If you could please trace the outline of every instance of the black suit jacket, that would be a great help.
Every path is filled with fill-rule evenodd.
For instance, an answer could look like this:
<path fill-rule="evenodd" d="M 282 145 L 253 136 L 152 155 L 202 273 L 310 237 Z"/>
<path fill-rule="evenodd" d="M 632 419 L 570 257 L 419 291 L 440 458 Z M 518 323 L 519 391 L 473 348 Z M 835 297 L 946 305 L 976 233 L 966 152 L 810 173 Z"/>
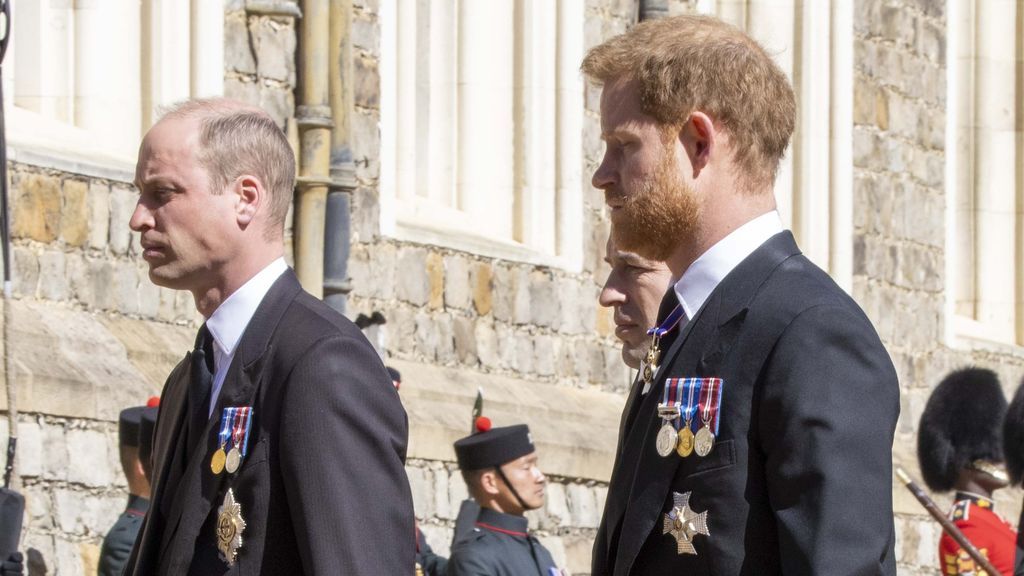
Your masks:
<path fill-rule="evenodd" d="M 604 514 L 594 548 L 593 573 L 597 576 L 688 574 L 693 575 L 826 574 L 830 576 L 895 574 L 891 447 L 899 410 L 898 381 L 889 357 L 865 314 L 828 276 L 801 255 L 789 231 L 769 239 L 725 277 L 693 319 L 683 329 L 670 350 L 651 392 L 643 397 L 613 473 Z M 656 410 L 667 377 L 719 377 L 723 379 L 719 436 L 708 457 L 658 457 L 654 441 L 661 423 Z M 698 535 L 693 542 L 698 555 L 678 555 L 674 537 L 663 533 L 663 517 L 673 506 L 673 493 L 688 493 L 692 510 L 706 513 L 710 536 Z"/>
<path fill-rule="evenodd" d="M 407 419 L 391 380 L 375 351 L 351 322 L 302 290 L 292 270 L 285 272 L 267 293 L 240 340 L 204 436 L 206 443 L 187 457 L 183 440 L 188 417 L 189 355 L 177 365 L 166 382 L 155 432 L 153 502 L 125 574 L 139 576 L 154 574 L 333 574 L 370 575 L 411 573 L 414 565 L 413 510 L 404 464 L 407 439 Z M 213 476 L 208 463 L 217 446 L 217 431 L 224 406 L 253 406 L 253 418 L 248 453 L 236 474 Z M 247 525 L 236 563 L 230 570 L 217 556 L 215 534 L 216 513 L 228 487 L 232 487 Z"/>

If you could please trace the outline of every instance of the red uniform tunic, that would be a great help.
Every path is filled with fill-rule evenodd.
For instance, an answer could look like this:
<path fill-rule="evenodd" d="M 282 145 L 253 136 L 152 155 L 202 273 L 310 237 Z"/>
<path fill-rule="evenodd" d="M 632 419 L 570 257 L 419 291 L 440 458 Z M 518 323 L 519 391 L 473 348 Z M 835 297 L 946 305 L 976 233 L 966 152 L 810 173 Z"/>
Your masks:
<path fill-rule="evenodd" d="M 1009 576 L 1013 574 L 1016 545 L 1016 533 L 1012 526 L 994 512 L 992 500 L 966 492 L 958 492 L 949 517 L 965 536 L 992 564 L 1002 575 Z M 943 533 L 939 545 L 940 562 L 942 574 L 950 576 L 961 575 L 979 576 L 987 573 L 975 566 L 973 559 L 948 534 Z"/>

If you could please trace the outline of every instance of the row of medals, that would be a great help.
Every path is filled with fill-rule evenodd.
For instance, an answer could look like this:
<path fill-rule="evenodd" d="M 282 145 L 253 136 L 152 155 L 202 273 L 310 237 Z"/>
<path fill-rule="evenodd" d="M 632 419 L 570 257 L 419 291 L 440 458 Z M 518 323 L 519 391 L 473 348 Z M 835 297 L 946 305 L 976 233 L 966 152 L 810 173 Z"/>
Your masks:
<path fill-rule="evenodd" d="M 685 458 L 694 453 L 701 457 L 707 456 L 711 451 L 714 445 L 715 437 L 710 428 L 709 423 L 705 422 L 695 435 L 690 429 L 690 419 L 686 420 L 677 432 L 672 422 L 680 417 L 680 409 L 675 406 L 659 406 L 658 411 L 663 421 L 663 424 L 657 435 L 656 446 L 658 454 L 663 457 L 668 457 L 674 451 L 680 456 Z"/>
<path fill-rule="evenodd" d="M 214 453 L 209 464 L 213 475 L 219 475 L 225 470 L 230 474 L 235 473 L 239 468 L 241 461 L 241 452 L 238 445 L 233 446 L 230 450 L 225 453 L 223 444 Z"/>
<path fill-rule="evenodd" d="M 677 432 L 672 422 L 680 417 L 680 411 L 678 406 L 669 406 L 659 405 L 658 412 L 663 421 L 663 425 L 659 431 L 656 440 L 656 448 L 659 455 L 663 457 L 669 457 L 674 450 L 679 456 L 686 458 L 695 452 L 699 457 L 705 457 L 711 452 L 715 439 L 708 422 L 704 422 L 704 426 L 700 428 L 696 434 L 691 431 L 689 418 L 685 421 L 683 426 Z M 660 357 L 659 339 L 655 336 L 645 358 L 642 373 L 642 377 L 646 385 L 650 386 L 658 367 L 657 363 Z"/>

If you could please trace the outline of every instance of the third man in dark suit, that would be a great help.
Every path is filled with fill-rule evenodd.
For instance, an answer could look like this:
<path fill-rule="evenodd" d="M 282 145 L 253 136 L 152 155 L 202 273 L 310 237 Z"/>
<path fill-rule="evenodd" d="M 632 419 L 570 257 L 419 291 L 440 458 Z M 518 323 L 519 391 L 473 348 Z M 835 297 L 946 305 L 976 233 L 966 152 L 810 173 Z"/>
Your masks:
<path fill-rule="evenodd" d="M 604 86 L 599 110 L 606 153 L 592 180 L 605 193 L 615 246 L 667 264 L 678 281 L 671 287 L 675 300 L 672 312 L 684 316 L 672 345 L 660 353 L 651 387 L 632 406 L 592 556 L 595 576 L 689 574 L 895 575 L 891 448 L 899 407 L 896 371 L 871 324 L 858 305 L 821 270 L 803 256 L 776 211 L 773 187 L 776 171 L 794 128 L 796 103 L 789 81 L 763 48 L 740 31 L 713 18 L 686 16 L 645 22 L 591 50 L 582 64 L 585 75 Z"/>
<path fill-rule="evenodd" d="M 190 291 L 204 320 L 193 349 L 170 374 L 164 388 L 154 440 L 152 504 L 125 574 L 137 576 L 167 574 L 342 574 L 355 575 L 410 574 L 414 567 L 413 510 L 404 464 L 408 421 L 390 377 L 370 344 L 351 322 L 303 290 L 284 258 L 284 225 L 294 188 L 294 156 L 282 131 L 265 112 L 227 99 L 187 101 L 166 113 L 147 134 L 140 148 L 135 181 L 140 196 L 129 225 L 138 233 L 151 280 L 159 286 Z"/>

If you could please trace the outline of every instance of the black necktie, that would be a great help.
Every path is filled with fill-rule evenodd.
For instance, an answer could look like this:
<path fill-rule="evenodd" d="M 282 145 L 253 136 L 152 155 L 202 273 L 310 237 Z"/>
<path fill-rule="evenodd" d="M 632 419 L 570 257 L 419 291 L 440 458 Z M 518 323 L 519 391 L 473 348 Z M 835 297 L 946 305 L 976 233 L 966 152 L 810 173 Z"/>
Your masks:
<path fill-rule="evenodd" d="M 213 380 L 214 361 L 212 336 L 204 323 L 198 332 L 195 345 L 191 358 L 191 381 L 188 394 L 190 411 L 190 416 L 187 440 L 188 453 L 192 452 L 198 444 L 209 419 L 209 403 Z"/>

